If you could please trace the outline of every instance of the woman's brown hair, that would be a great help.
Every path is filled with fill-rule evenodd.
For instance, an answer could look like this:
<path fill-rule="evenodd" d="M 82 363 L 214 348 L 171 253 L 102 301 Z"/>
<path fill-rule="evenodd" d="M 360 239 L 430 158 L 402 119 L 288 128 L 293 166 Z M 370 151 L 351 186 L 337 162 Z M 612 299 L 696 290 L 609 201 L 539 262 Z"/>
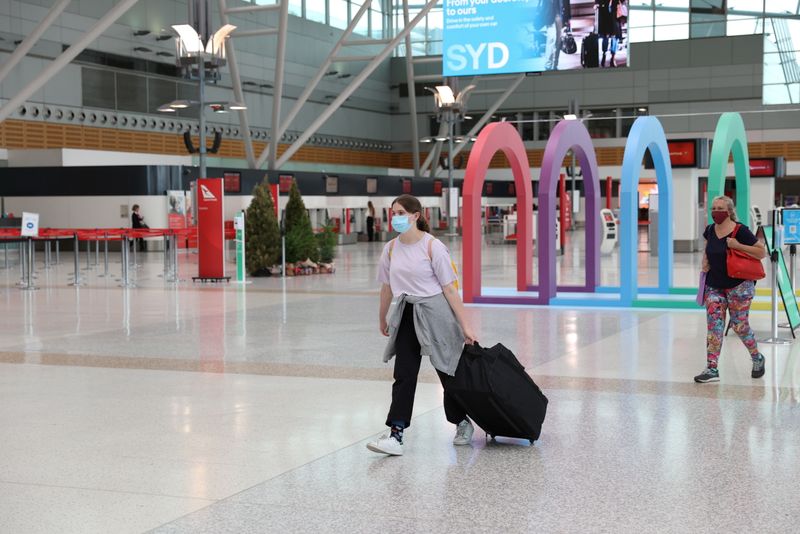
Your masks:
<path fill-rule="evenodd" d="M 416 223 L 418 229 L 425 232 L 430 232 L 430 228 L 423 212 L 421 204 L 417 198 L 408 194 L 403 194 L 392 201 L 392 207 L 395 203 L 399 204 L 410 214 L 418 213 L 419 217 Z"/>

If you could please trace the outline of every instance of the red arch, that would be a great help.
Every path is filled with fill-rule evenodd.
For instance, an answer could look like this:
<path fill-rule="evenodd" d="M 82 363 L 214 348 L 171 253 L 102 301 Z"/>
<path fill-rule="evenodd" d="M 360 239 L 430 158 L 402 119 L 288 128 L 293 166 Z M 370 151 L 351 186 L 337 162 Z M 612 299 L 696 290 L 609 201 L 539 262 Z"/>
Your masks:
<path fill-rule="evenodd" d="M 463 300 L 469 303 L 474 302 L 476 297 L 481 296 L 481 200 L 485 175 L 495 154 L 502 151 L 509 161 L 516 187 L 517 205 L 517 291 L 527 291 L 532 282 L 532 237 L 533 213 L 532 209 L 533 197 L 529 162 L 524 145 L 515 127 L 508 123 L 491 123 L 483 129 L 470 153 L 463 186 Z"/>

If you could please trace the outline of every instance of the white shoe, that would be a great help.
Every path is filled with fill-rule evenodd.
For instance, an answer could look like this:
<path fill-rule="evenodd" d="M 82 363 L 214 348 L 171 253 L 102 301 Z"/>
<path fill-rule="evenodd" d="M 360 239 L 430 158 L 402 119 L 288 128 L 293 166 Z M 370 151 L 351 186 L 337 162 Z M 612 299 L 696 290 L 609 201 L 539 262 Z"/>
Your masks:
<path fill-rule="evenodd" d="M 467 445 L 471 443 L 474 432 L 474 427 L 471 422 L 467 418 L 457 425 L 457 430 L 456 435 L 453 441 L 453 445 Z"/>
<path fill-rule="evenodd" d="M 388 435 L 383 435 L 378 440 L 367 444 L 367 448 L 371 451 L 388 455 L 403 455 L 403 449 L 402 444 L 395 438 Z"/>

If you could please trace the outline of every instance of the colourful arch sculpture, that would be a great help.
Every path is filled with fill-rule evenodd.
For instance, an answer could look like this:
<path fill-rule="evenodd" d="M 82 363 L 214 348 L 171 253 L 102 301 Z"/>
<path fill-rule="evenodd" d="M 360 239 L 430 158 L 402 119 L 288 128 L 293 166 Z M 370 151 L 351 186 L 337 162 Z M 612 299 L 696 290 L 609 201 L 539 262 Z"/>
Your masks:
<path fill-rule="evenodd" d="M 708 178 L 708 199 L 707 203 L 708 215 L 708 224 L 712 223 L 710 212 L 713 198 L 724 194 L 728 166 L 729 156 L 733 154 L 736 185 L 736 202 L 738 219 L 749 226 L 750 222 L 750 177 L 748 143 L 745 129 L 741 114 L 730 112 L 722 115 L 718 121 L 713 141 Z"/>
<path fill-rule="evenodd" d="M 666 214 L 665 220 L 666 224 L 659 224 L 658 233 L 658 254 L 659 272 L 658 293 L 669 294 L 672 282 L 673 248 L 672 215 L 672 170 L 669 151 L 663 127 L 657 118 L 649 116 L 636 119 L 630 131 L 624 153 L 621 176 L 620 195 L 621 208 L 620 227 L 620 256 L 621 262 L 620 275 L 621 305 L 630 307 L 638 295 L 638 267 L 637 263 L 638 243 L 638 187 L 641 167 L 645 153 L 648 149 L 654 163 L 659 193 L 658 198 L 658 209 L 660 214 Z"/>
<path fill-rule="evenodd" d="M 600 187 L 596 156 L 589 132 L 581 121 L 574 120 L 563 120 L 558 123 L 553 130 L 546 146 L 541 167 L 538 199 L 537 242 L 539 274 L 538 292 L 541 303 L 546 305 L 556 294 L 557 290 L 589 292 L 594 292 L 600 280 L 599 248 L 601 236 L 599 223 L 600 209 Z M 557 189 L 562 161 L 571 148 L 574 151 L 583 173 L 583 180 L 586 202 L 586 249 L 585 282 L 583 286 L 557 286 L 556 273 L 556 247 L 554 229 Z"/>
<path fill-rule="evenodd" d="M 515 127 L 509 123 L 500 122 L 487 125 L 481 132 L 470 154 L 465 174 L 463 190 L 463 302 L 491 301 L 495 299 L 480 299 L 481 291 L 481 197 L 486 172 L 494 155 L 498 152 L 503 152 L 509 161 L 516 187 L 517 209 L 517 291 L 526 291 L 532 282 L 532 232 L 533 212 L 532 208 L 533 196 L 529 162 L 524 145 Z"/>

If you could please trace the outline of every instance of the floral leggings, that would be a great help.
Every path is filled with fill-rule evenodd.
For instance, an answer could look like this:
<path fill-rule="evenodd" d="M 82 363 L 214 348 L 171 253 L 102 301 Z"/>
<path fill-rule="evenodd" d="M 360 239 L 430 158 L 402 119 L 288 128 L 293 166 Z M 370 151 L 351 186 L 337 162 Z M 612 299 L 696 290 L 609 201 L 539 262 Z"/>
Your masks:
<path fill-rule="evenodd" d="M 758 357 L 759 353 L 756 340 L 748 319 L 750 306 L 755 293 L 755 281 L 745 281 L 735 287 L 728 289 L 719 289 L 707 286 L 705 294 L 705 301 L 708 331 L 707 338 L 707 359 L 709 368 L 716 368 L 719 357 L 725 329 L 725 313 L 728 309 L 733 329 L 740 338 L 754 359 Z"/>

